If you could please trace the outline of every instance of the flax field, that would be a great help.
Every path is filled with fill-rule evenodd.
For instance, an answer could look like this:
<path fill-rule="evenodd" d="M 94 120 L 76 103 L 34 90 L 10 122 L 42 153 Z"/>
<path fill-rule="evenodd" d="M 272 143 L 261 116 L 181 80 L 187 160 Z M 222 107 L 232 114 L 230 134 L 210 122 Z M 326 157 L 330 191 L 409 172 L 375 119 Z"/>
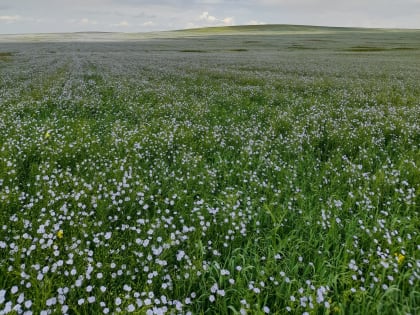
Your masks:
<path fill-rule="evenodd" d="M 217 28 L 147 34 L 66 34 L 0 36 L 0 314 L 317 314 L 420 314 L 420 31 L 400 30 L 344 29 L 270 25 L 272 26 Z"/>

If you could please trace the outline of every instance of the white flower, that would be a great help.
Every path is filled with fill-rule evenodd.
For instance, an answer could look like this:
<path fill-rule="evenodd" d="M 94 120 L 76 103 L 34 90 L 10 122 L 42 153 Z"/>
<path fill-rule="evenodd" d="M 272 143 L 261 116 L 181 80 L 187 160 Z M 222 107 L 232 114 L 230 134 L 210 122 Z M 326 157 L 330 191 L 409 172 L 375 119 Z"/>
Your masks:
<path fill-rule="evenodd" d="M 5 300 L 5 298 L 6 290 L 2 289 L 1 291 L 0 289 L 0 304 L 3 304 Z"/>
<path fill-rule="evenodd" d="M 180 249 L 177 253 L 176 257 L 177 261 L 181 261 L 181 259 L 185 256 L 185 252 L 181 250 Z"/>
<path fill-rule="evenodd" d="M 216 282 L 210 289 L 210 290 L 212 293 L 216 293 L 218 289 L 218 285 Z"/>
<path fill-rule="evenodd" d="M 46 301 L 46 305 L 48 306 L 52 306 L 56 304 L 57 300 L 55 297 L 53 297 L 51 298 Z"/>

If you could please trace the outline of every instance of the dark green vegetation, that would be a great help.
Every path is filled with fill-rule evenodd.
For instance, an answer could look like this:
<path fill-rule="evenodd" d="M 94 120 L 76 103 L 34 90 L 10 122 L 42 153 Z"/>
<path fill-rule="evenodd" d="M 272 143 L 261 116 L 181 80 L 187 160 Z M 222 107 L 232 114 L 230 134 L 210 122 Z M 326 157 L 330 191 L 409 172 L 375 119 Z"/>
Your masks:
<path fill-rule="evenodd" d="M 147 314 L 265 314 L 413 314 L 420 313 L 419 197 L 420 179 L 420 31 L 321 28 L 320 27 L 273 26 L 217 28 L 150 34 L 82 34 L 0 37 L 0 52 L 14 52 L 9 61 L 0 63 L 0 311 L 77 314 L 122 313 Z"/>
<path fill-rule="evenodd" d="M 1 52 L 0 50 L 0 61 L 9 61 L 11 56 L 14 55 L 10 52 Z"/>

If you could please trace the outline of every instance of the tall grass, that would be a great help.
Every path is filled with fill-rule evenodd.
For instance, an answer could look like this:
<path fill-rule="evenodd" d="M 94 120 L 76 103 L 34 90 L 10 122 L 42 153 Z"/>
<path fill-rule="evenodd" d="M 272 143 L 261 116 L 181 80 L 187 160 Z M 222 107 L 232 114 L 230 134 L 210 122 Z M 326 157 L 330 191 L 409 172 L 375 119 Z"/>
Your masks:
<path fill-rule="evenodd" d="M 418 314 L 420 302 L 419 278 L 420 266 L 419 248 L 420 122 L 420 82 L 418 50 L 347 51 L 358 47 L 370 47 L 363 41 L 375 41 L 374 47 L 388 47 L 391 38 L 397 47 L 418 47 L 412 33 L 364 32 L 364 36 L 336 31 L 331 34 L 307 34 L 301 37 L 239 35 L 173 39 L 117 43 L 75 43 L 3 44 L 7 51 L 15 51 L 12 61 L 1 65 L 0 137 L 0 314 L 127 314 L 285 314 Z M 293 45 L 302 45 L 310 49 L 290 50 Z"/>

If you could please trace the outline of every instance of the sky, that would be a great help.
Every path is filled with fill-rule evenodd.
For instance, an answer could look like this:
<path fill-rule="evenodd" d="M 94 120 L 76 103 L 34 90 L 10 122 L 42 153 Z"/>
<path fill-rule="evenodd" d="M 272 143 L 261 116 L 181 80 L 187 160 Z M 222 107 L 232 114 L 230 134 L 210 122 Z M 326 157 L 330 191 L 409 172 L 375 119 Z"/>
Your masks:
<path fill-rule="evenodd" d="M 420 0 L 232 0 L 0 0 L 0 34 L 75 32 L 88 31 L 121 32 L 142 32 L 181 29 L 211 26 L 258 24 L 286 24 L 332 26 L 376 27 L 387 28 L 413 28 L 420 29 Z"/>

